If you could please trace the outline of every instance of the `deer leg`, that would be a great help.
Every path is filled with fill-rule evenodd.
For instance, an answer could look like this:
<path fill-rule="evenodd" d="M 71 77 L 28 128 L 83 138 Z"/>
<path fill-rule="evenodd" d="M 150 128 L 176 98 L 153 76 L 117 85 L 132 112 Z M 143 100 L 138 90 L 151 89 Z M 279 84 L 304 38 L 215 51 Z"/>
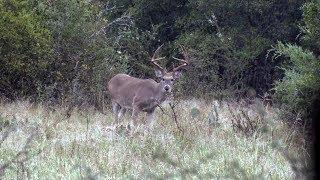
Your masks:
<path fill-rule="evenodd" d="M 126 110 L 124 107 L 121 107 L 118 113 L 118 119 L 119 119 L 125 114 Z"/>
<path fill-rule="evenodd" d="M 137 123 L 137 119 L 140 112 L 140 110 L 138 106 L 133 106 L 132 113 L 132 117 L 131 117 L 132 119 L 130 124 L 127 128 L 132 132 L 136 131 L 135 130 L 135 127 Z"/>
<path fill-rule="evenodd" d="M 137 107 L 134 107 L 132 113 L 132 121 L 134 126 L 138 123 L 136 122 L 140 111 L 141 110 Z"/>
<path fill-rule="evenodd" d="M 147 112 L 146 117 L 147 122 L 148 124 L 148 128 L 151 130 L 153 130 L 153 127 L 156 122 L 156 119 L 154 117 L 154 109 L 153 111 Z"/>
<path fill-rule="evenodd" d="M 112 102 L 113 114 L 114 112 L 115 118 L 115 122 L 118 123 L 119 111 L 121 108 L 121 107 L 118 103 L 114 102 Z"/>

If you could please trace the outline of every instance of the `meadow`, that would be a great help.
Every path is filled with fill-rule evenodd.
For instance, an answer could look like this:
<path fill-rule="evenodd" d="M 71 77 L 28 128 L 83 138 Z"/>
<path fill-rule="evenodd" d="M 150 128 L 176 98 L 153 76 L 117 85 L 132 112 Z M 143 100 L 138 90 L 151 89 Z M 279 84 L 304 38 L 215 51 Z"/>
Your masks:
<path fill-rule="evenodd" d="M 136 131 L 130 135 L 126 127 L 131 117 L 127 114 L 118 125 L 113 122 L 114 118 L 109 108 L 105 109 L 103 113 L 92 108 L 78 109 L 73 109 L 69 116 L 66 115 L 67 107 L 62 105 L 54 108 L 48 108 L 44 105 L 31 103 L 27 101 L 5 102 L 0 103 L 0 179 L 143 179 L 285 179 L 303 178 L 298 169 L 309 164 L 308 159 L 309 155 L 305 148 L 305 142 L 302 133 L 280 118 L 280 110 L 257 100 L 250 104 L 235 102 L 205 102 L 201 100 L 192 99 L 174 102 L 174 116 L 167 101 L 163 104 L 162 109 L 157 108 L 156 116 L 157 122 L 152 131 L 146 131 L 142 114 Z"/>

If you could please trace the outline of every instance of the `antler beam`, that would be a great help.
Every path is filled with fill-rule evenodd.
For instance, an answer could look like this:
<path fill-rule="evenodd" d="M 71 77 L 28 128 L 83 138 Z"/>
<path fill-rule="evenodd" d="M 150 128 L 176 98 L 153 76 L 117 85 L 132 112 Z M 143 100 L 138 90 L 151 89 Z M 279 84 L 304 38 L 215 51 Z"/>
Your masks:
<path fill-rule="evenodd" d="M 156 51 L 154 53 L 150 61 L 154 66 L 158 68 L 162 71 L 164 70 L 159 64 L 154 61 L 156 61 L 160 60 L 165 58 L 166 57 L 156 58 L 155 58 L 158 54 L 160 50 L 164 44 L 162 44 L 162 45 L 158 47 Z"/>
<path fill-rule="evenodd" d="M 175 59 L 179 61 L 183 62 L 183 64 L 173 69 L 172 71 L 178 71 L 182 68 L 189 65 L 189 58 L 186 50 L 181 44 L 180 47 L 181 48 L 184 59 L 181 59 L 173 57 Z"/>

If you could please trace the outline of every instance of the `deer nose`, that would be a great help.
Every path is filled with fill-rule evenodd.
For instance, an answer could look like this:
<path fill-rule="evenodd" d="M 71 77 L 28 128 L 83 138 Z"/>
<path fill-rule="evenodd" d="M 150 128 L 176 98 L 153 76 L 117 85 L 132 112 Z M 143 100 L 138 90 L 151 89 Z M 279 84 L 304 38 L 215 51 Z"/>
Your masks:
<path fill-rule="evenodd" d="M 170 89 L 170 87 L 168 86 L 164 86 L 164 90 L 167 91 L 171 90 Z"/>

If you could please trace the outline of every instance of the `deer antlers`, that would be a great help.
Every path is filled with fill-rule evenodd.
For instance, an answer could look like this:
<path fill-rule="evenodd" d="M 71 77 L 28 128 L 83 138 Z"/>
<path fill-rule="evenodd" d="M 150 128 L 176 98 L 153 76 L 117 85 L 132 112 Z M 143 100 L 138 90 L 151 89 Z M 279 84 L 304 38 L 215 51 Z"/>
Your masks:
<path fill-rule="evenodd" d="M 181 44 L 180 47 L 181 48 L 184 59 L 181 59 L 173 57 L 175 59 L 179 61 L 183 62 L 183 64 L 173 69 L 172 71 L 178 71 L 182 68 L 189 65 L 189 58 L 186 50 Z"/>
<path fill-rule="evenodd" d="M 157 63 L 154 61 L 160 60 L 166 58 L 164 57 L 163 57 L 155 59 L 156 54 L 157 55 L 164 44 L 162 44 L 162 45 L 158 47 L 156 51 L 154 53 L 150 61 L 151 61 L 152 64 L 160 70 L 163 71 L 165 70 Z"/>
<path fill-rule="evenodd" d="M 183 64 L 177 67 L 173 68 L 172 72 L 178 71 L 182 68 L 189 65 L 189 58 L 186 50 L 181 44 L 180 47 L 181 48 L 184 59 L 181 59 L 174 57 L 173 58 L 179 61 L 183 62 Z M 154 53 L 150 61 L 155 67 L 162 71 L 164 71 L 164 67 L 163 69 L 158 63 L 154 62 L 157 61 L 165 58 L 166 57 L 156 58 L 155 59 L 156 55 L 157 55 L 164 44 L 162 44 L 162 45 L 158 47 L 156 51 Z"/>

